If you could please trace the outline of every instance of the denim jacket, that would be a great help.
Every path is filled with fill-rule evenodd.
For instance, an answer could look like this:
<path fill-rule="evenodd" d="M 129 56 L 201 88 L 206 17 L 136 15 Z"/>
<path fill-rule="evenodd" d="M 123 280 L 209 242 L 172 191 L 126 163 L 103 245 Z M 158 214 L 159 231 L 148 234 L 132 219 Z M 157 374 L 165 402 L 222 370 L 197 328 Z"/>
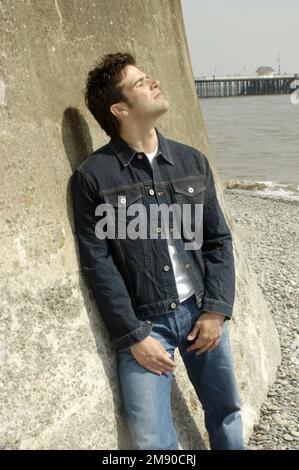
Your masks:
<path fill-rule="evenodd" d="M 226 222 L 217 198 L 214 179 L 207 157 L 195 148 L 166 137 L 155 127 L 158 139 L 158 152 L 151 165 L 145 153 L 137 151 L 120 137 L 114 137 L 105 145 L 94 152 L 74 170 L 71 180 L 75 232 L 77 236 L 82 271 L 86 274 L 94 295 L 97 306 L 108 329 L 112 345 L 117 351 L 140 341 L 149 335 L 155 317 L 175 309 L 180 303 L 166 238 L 161 234 L 157 223 L 157 238 L 143 237 L 134 239 L 119 236 L 116 228 L 116 237 L 99 238 L 95 228 L 104 215 L 97 215 L 98 204 L 107 204 L 118 212 L 123 202 L 128 210 L 131 204 L 141 203 L 149 213 L 150 205 L 177 204 L 179 208 L 188 204 L 191 208 L 191 225 L 196 223 L 194 208 L 196 204 L 202 206 L 202 243 L 199 249 L 184 249 L 189 238 L 183 233 L 175 241 L 177 251 L 188 273 L 194 289 L 197 303 L 204 311 L 214 311 L 224 315 L 227 321 L 232 315 L 235 293 L 235 272 L 231 233 Z M 169 234 L 174 230 L 174 222 L 169 221 Z M 126 224 L 133 220 L 127 215 Z"/>

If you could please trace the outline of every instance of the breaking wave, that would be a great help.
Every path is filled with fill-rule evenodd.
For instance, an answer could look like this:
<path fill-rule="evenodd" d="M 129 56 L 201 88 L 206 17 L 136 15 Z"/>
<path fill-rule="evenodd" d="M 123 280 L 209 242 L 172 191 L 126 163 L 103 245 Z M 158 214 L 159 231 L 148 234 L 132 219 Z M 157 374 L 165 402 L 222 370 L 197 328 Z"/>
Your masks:
<path fill-rule="evenodd" d="M 234 179 L 231 180 L 226 181 L 222 182 L 224 189 L 229 190 L 233 192 L 258 196 L 281 199 L 294 200 L 299 201 L 299 185 L 288 183 L 272 181 L 249 181 Z"/>

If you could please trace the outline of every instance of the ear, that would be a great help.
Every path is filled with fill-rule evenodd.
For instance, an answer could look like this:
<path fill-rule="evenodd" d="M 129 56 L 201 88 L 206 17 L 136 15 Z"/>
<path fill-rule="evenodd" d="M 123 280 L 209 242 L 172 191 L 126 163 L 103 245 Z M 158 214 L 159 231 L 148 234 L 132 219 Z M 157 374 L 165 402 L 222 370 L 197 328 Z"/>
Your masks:
<path fill-rule="evenodd" d="M 128 111 L 126 107 L 124 105 L 117 103 L 114 104 L 110 106 L 110 111 L 115 117 L 120 118 L 121 118 L 128 115 Z"/>

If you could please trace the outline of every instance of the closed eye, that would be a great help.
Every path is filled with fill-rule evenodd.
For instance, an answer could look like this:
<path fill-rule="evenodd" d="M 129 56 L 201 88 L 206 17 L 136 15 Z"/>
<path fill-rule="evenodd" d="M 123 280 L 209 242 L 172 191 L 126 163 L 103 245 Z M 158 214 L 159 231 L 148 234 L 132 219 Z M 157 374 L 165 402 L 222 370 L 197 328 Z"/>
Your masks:
<path fill-rule="evenodd" d="M 143 85 L 144 80 L 150 78 L 147 76 L 145 77 L 139 79 L 141 80 L 139 80 L 137 85 L 138 87 Z"/>

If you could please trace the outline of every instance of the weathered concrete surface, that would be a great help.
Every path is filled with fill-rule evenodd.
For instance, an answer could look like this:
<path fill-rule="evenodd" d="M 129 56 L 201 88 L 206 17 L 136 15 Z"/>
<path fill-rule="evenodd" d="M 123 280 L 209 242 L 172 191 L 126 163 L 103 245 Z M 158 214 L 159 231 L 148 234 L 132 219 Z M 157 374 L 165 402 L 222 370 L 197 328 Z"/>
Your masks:
<path fill-rule="evenodd" d="M 129 447 L 128 434 L 122 417 L 115 370 L 115 355 L 110 351 L 107 332 L 94 304 L 91 292 L 78 272 L 78 256 L 74 237 L 69 186 L 69 179 L 74 169 L 88 153 L 106 142 L 107 138 L 85 108 L 82 91 L 88 70 L 103 53 L 130 49 L 137 55 L 138 65 L 159 78 L 171 101 L 171 108 L 159 123 L 160 130 L 170 137 L 200 148 L 213 160 L 195 90 L 179 0 L 140 0 L 136 9 L 136 0 L 43 0 L 0 0 L 1 21 L 0 78 L 3 82 L 0 110 L 1 118 L 1 265 L 1 336 L 0 351 L 1 373 L 1 417 L 0 446 L 9 449 L 121 449 Z M 277 334 L 270 314 L 242 252 L 228 206 L 224 211 L 233 230 L 237 268 L 237 295 L 234 317 L 230 324 L 231 339 L 244 410 L 246 438 L 258 416 L 259 408 L 274 377 L 280 354 Z M 206 441 L 200 405 L 177 354 L 178 370 L 173 389 L 173 410 L 181 444 L 184 449 L 201 447 L 201 434 Z M 219 186 L 219 199 L 224 203 L 223 193 Z"/>

